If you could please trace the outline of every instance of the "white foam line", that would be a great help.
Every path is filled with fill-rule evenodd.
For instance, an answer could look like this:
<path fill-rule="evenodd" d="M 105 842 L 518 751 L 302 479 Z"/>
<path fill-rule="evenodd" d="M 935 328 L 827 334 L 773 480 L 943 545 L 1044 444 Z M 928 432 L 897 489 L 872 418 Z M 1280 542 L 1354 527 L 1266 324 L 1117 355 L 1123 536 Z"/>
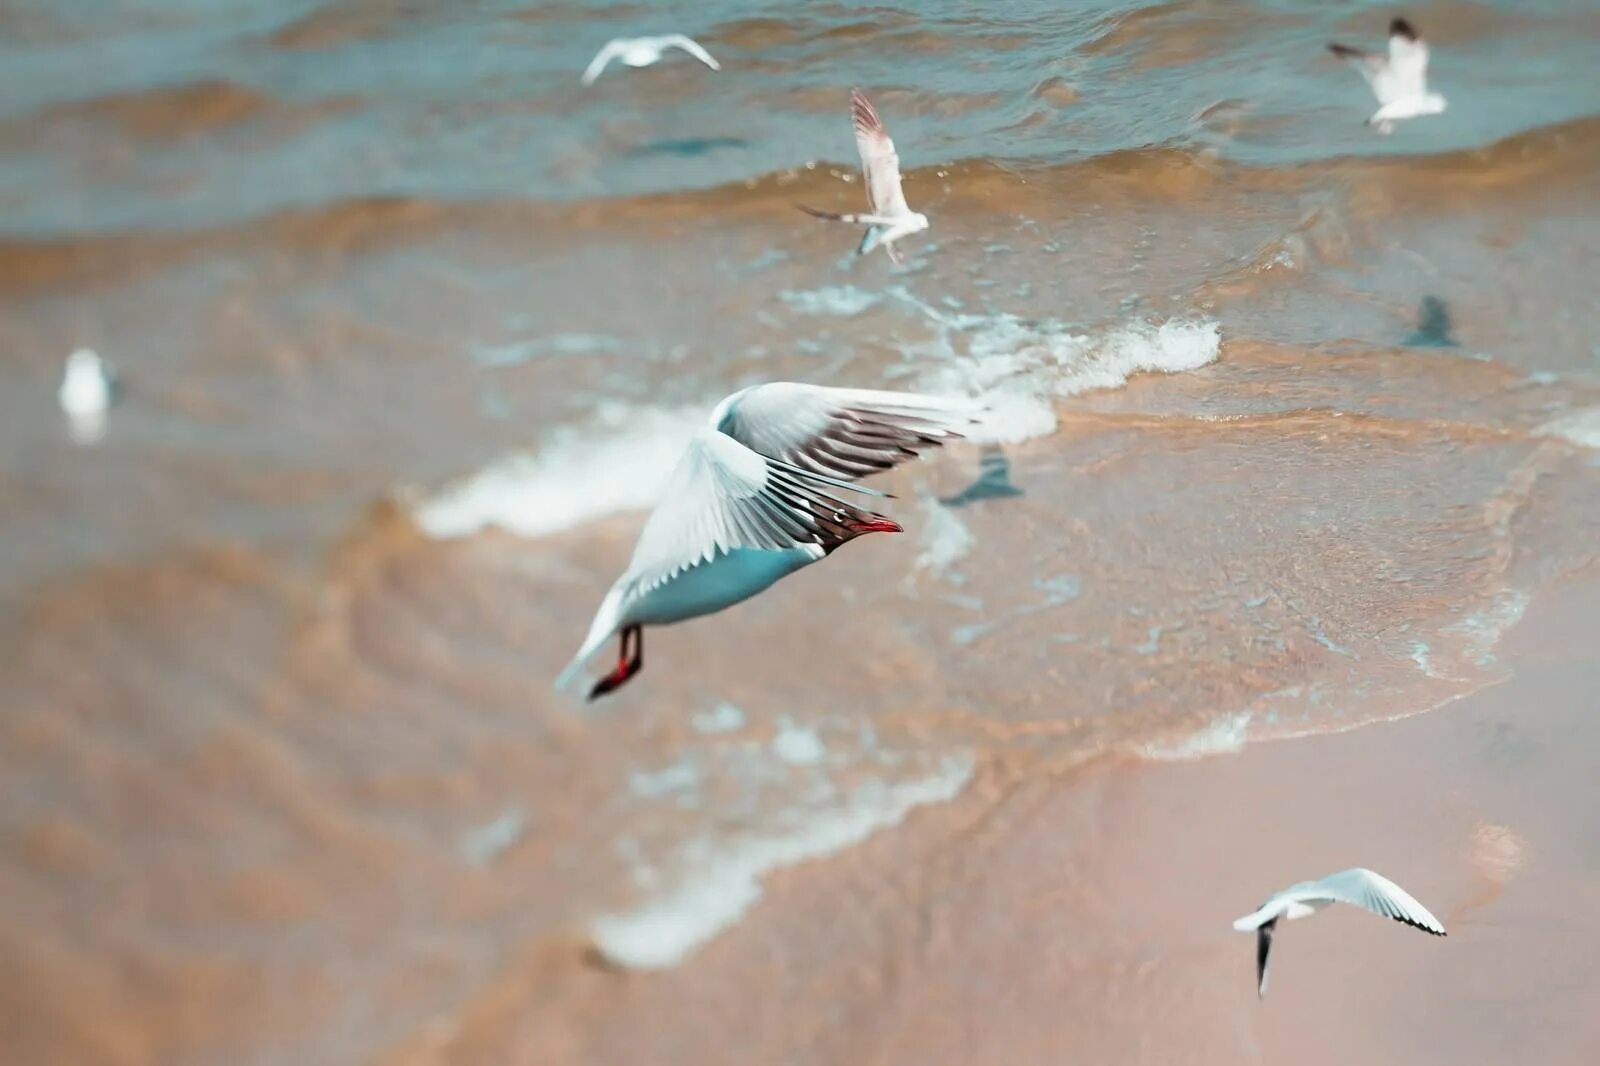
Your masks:
<path fill-rule="evenodd" d="M 536 454 L 519 453 L 505 458 L 432 495 L 415 494 L 407 503 L 416 522 L 430 536 L 442 539 L 467 536 L 494 526 L 527 537 L 544 536 L 609 514 L 652 507 L 689 438 L 704 424 L 707 407 L 664 409 L 611 405 L 601 410 L 591 425 L 559 429 Z"/>
<path fill-rule="evenodd" d="M 951 800 L 972 776 L 971 756 L 944 756 L 937 772 L 923 779 L 892 784 L 877 780 L 862 782 L 837 810 L 819 813 L 795 832 L 754 837 L 742 841 L 703 845 L 694 872 L 673 888 L 632 909 L 600 916 L 590 925 L 593 942 L 603 957 L 615 965 L 635 969 L 659 969 L 676 965 L 737 920 L 761 897 L 761 879 L 772 871 L 836 852 L 861 842 L 876 831 L 896 825 L 915 807 Z"/>
<path fill-rule="evenodd" d="M 945 315 L 914 301 L 908 301 L 945 329 L 936 347 L 943 360 L 922 379 L 921 388 L 929 392 L 974 395 L 989 411 L 966 435 L 975 442 L 1015 442 L 1049 434 L 1057 427 L 1052 399 L 1094 390 L 1118 388 L 1140 372 L 1176 373 L 1195 370 L 1216 360 L 1220 350 L 1220 326 L 1213 320 L 1172 320 L 1157 326 L 1141 323 L 1124 326 L 1098 337 L 1074 333 L 1059 322 L 1030 322 L 1011 315 Z M 965 354 L 958 354 L 948 338 L 954 332 L 966 338 Z"/>
<path fill-rule="evenodd" d="M 1220 327 L 1213 321 L 1170 321 L 1158 327 L 1137 322 L 1095 338 L 1074 334 L 1059 322 L 1025 320 L 1013 315 L 944 313 L 898 291 L 897 296 L 939 325 L 942 333 L 919 354 L 935 365 L 922 375 L 918 388 L 936 394 L 974 396 L 987 410 L 966 435 L 976 442 L 1015 442 L 1051 433 L 1057 424 L 1052 399 L 1092 389 L 1117 387 L 1141 371 L 1179 372 L 1203 366 L 1218 357 Z M 602 405 L 588 424 L 555 429 L 537 452 L 514 454 L 434 493 L 408 490 L 398 494 L 424 533 L 440 539 L 468 536 L 494 526 L 527 537 L 544 536 L 618 512 L 650 509 L 689 439 L 703 424 L 710 400 L 702 407 L 668 409 L 617 404 Z M 848 307 L 850 289 L 821 290 L 823 305 Z M 950 339 L 954 334 L 962 337 L 964 351 L 958 354 Z"/>
<path fill-rule="evenodd" d="M 1600 449 L 1600 406 L 1575 411 L 1547 423 L 1537 430 L 1538 435 L 1558 437 L 1587 448 Z"/>
<path fill-rule="evenodd" d="M 1253 716 L 1249 711 L 1225 715 L 1176 743 L 1140 745 L 1137 750 L 1142 757 L 1157 761 L 1186 761 L 1242 751 L 1248 738 L 1248 726 Z"/>
<path fill-rule="evenodd" d="M 931 571 L 935 575 L 942 576 L 969 554 L 975 543 L 975 536 L 954 510 L 941 504 L 936 498 L 929 496 L 921 500 L 922 519 L 919 525 L 919 541 L 922 548 L 913 563 L 914 569 Z"/>
<path fill-rule="evenodd" d="M 864 312 L 882 301 L 881 295 L 852 286 L 832 286 L 811 290 L 785 290 L 779 294 L 779 298 L 792 309 L 801 314 L 850 317 Z"/>

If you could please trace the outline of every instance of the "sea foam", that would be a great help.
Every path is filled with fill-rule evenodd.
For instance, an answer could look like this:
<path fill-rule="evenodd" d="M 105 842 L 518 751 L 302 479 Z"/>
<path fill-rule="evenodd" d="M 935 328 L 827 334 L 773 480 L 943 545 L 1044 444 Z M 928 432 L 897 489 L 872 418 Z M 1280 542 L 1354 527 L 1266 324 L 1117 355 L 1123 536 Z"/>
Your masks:
<path fill-rule="evenodd" d="M 851 847 L 877 831 L 898 824 L 915 807 L 949 800 L 960 792 L 973 773 L 971 756 L 948 755 L 925 777 L 891 783 L 874 778 L 860 782 L 833 807 L 809 812 L 790 829 L 729 840 L 702 840 L 685 850 L 687 873 L 678 883 L 635 907 L 597 917 L 590 926 L 593 943 L 603 957 L 615 965 L 635 969 L 657 969 L 675 966 L 743 915 L 761 896 L 761 879 L 769 872 Z"/>
<path fill-rule="evenodd" d="M 1600 406 L 1575 411 L 1547 423 L 1538 429 L 1538 435 L 1559 437 L 1579 445 L 1600 450 Z"/>
<path fill-rule="evenodd" d="M 953 509 L 942 504 L 936 498 L 929 496 L 921 501 L 922 516 L 917 526 L 920 550 L 913 563 L 915 569 L 928 571 L 942 577 L 970 553 L 975 543 L 975 536 Z"/>
<path fill-rule="evenodd" d="M 470 535 L 495 526 L 526 537 L 546 535 L 621 511 L 648 509 L 655 505 L 662 488 L 690 437 L 705 424 L 707 408 L 659 409 L 609 405 L 589 425 L 558 429 L 538 452 L 513 454 L 432 495 L 414 494 L 409 508 L 423 532 L 440 539 Z"/>
<path fill-rule="evenodd" d="M 1026 320 L 1010 314 L 951 315 L 917 302 L 912 304 L 942 327 L 940 335 L 930 346 L 943 356 L 917 380 L 922 391 L 974 396 L 988 410 L 966 435 L 974 441 L 1008 443 L 1047 435 L 1056 429 L 1054 399 L 1094 390 L 1120 387 L 1138 372 L 1189 372 L 1215 361 L 1220 351 L 1220 325 L 1212 320 L 1174 319 L 1158 325 L 1136 322 L 1099 333 L 1080 333 L 1054 320 Z"/>
<path fill-rule="evenodd" d="M 1172 742 L 1142 745 L 1136 750 L 1145 758 L 1157 761 L 1188 761 L 1224 754 L 1233 754 L 1242 750 L 1248 738 L 1248 728 L 1253 716 L 1248 712 L 1239 712 L 1222 716 L 1188 736 Z"/>
<path fill-rule="evenodd" d="M 1192 371 L 1217 359 L 1220 346 L 1219 325 L 1211 320 L 1174 320 L 1158 325 L 1138 322 L 1095 333 L 1079 333 L 1054 320 L 1030 320 L 1006 313 L 968 314 L 937 308 L 896 289 L 890 293 L 937 326 L 935 338 L 907 347 L 909 381 L 883 385 L 976 400 L 984 412 L 964 436 L 976 442 L 1015 442 L 1046 435 L 1056 428 L 1054 399 L 1094 389 L 1120 387 L 1135 373 Z M 423 532 L 437 538 L 462 537 L 495 527 L 526 537 L 544 536 L 616 513 L 652 508 L 686 443 L 704 422 L 715 401 L 710 398 L 703 407 L 661 408 L 605 404 L 589 422 L 552 431 L 538 452 L 512 454 L 434 493 L 409 490 L 400 494 Z M 853 305 L 842 290 L 818 290 L 841 309 Z M 927 562 L 937 572 L 942 552 L 934 552 Z M 868 388 L 881 383 L 855 382 Z"/>

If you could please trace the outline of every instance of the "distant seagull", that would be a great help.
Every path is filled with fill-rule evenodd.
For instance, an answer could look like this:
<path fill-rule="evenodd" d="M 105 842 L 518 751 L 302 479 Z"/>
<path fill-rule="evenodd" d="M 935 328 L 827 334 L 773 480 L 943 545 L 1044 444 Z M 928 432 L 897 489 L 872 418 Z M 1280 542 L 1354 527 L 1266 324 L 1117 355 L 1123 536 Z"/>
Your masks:
<path fill-rule="evenodd" d="M 62 381 L 58 390 L 58 402 L 68 421 L 69 432 L 75 442 L 82 444 L 95 444 L 104 434 L 107 413 L 115 393 L 116 384 L 113 374 L 102 358 L 92 349 L 80 348 L 68 355 Z"/>
<path fill-rule="evenodd" d="M 881 119 L 871 104 L 858 88 L 851 93 L 853 121 L 858 148 L 861 157 L 870 214 L 835 214 L 797 204 L 805 212 L 819 218 L 869 226 L 857 251 L 858 256 L 881 244 L 895 263 L 902 261 L 892 244 L 900 238 L 930 228 L 926 215 L 909 210 L 903 192 L 898 157 L 893 143 Z"/>
<path fill-rule="evenodd" d="M 775 383 L 743 389 L 722 401 L 687 447 L 667 485 L 662 501 L 645 523 L 628 568 L 604 598 L 581 649 L 556 683 L 562 689 L 615 633 L 622 636 L 617 666 L 590 689 L 591 700 L 620 687 L 642 668 L 642 626 L 668 624 L 720 611 L 759 593 L 792 572 L 820 560 L 845 543 L 867 532 L 901 532 L 898 523 L 838 498 L 830 490 L 842 489 L 880 497 L 883 493 L 852 484 L 855 479 L 887 469 L 960 435 L 955 427 L 967 424 L 975 412 L 962 402 L 908 393 Z"/>
<path fill-rule="evenodd" d="M 1299 883 L 1272 895 L 1258 910 L 1232 923 L 1235 931 L 1257 931 L 1258 995 L 1264 997 L 1268 979 L 1268 959 L 1274 928 L 1280 918 L 1292 920 L 1308 916 L 1335 902 L 1349 903 L 1439 936 L 1446 936 L 1446 931 L 1431 912 L 1396 884 L 1367 868 L 1351 868 L 1325 877 L 1318 881 Z"/>
<path fill-rule="evenodd" d="M 666 48 L 677 48 L 689 53 L 714 70 L 720 70 L 720 64 L 697 42 L 681 33 L 655 37 L 611 39 L 596 55 L 582 76 L 582 84 L 591 85 L 614 58 L 620 58 L 625 65 L 637 68 L 653 65 L 661 59 Z"/>
<path fill-rule="evenodd" d="M 1384 135 L 1393 131 L 1393 121 L 1444 112 L 1448 103 L 1442 95 L 1426 92 L 1426 78 L 1429 50 L 1412 25 L 1405 18 L 1393 18 L 1389 28 L 1389 53 L 1387 57 L 1336 43 L 1330 43 L 1327 48 L 1336 56 L 1351 61 L 1371 86 L 1381 106 L 1366 122 Z"/>

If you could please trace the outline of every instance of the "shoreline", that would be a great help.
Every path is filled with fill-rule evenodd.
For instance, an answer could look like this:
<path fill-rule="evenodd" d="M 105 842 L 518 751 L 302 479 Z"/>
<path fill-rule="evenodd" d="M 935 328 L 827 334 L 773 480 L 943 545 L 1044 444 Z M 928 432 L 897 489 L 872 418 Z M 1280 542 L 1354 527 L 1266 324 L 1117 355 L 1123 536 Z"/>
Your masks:
<path fill-rule="evenodd" d="M 1081 1062 L 1396 1061 L 1432 1063 L 1588 1061 L 1600 970 L 1600 842 L 1586 834 L 1585 790 L 1600 769 L 1600 723 L 1586 716 L 1586 692 L 1600 691 L 1600 665 L 1582 639 L 1595 623 L 1600 577 L 1593 568 L 1560 592 L 1540 598 L 1501 644 L 1513 675 L 1434 710 L 1353 730 L 1248 744 L 1238 753 L 1167 762 L 1108 755 L 1065 773 L 988 759 L 963 793 L 841 853 L 770 873 L 752 911 L 679 967 L 631 973 L 605 967 L 580 943 L 538 943 L 455 1018 L 379 1060 L 390 1063 L 730 1062 Z M 1256 1002 L 1253 939 L 1233 932 L 1229 922 L 1281 886 L 1352 865 L 1367 865 L 1391 876 L 1439 914 L 1451 935 L 1440 942 L 1343 907 L 1279 931 L 1270 996 Z"/>

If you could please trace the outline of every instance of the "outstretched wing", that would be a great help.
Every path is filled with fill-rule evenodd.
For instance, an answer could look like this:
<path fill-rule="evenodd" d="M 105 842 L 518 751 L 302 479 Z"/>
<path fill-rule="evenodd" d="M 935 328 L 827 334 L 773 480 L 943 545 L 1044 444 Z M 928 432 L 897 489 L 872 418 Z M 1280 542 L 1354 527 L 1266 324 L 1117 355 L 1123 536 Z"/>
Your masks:
<path fill-rule="evenodd" d="M 903 194 L 898 157 L 893 143 L 881 119 L 870 102 L 859 89 L 853 89 L 851 94 L 853 119 L 858 149 L 861 157 L 870 210 L 875 215 L 896 216 L 910 213 Z"/>
<path fill-rule="evenodd" d="M 1390 60 L 1381 54 L 1370 52 L 1336 43 L 1330 43 L 1327 47 L 1332 54 L 1351 63 L 1368 83 L 1382 105 L 1397 97 L 1392 88 L 1393 79 L 1390 73 Z"/>
<path fill-rule="evenodd" d="M 729 435 L 706 428 L 693 437 L 670 478 L 661 501 L 644 526 L 622 584 L 629 584 L 633 593 L 645 592 L 687 568 L 740 548 L 782 550 L 811 545 L 829 548 L 872 526 L 891 527 L 889 520 L 839 499 L 827 490 L 850 485 L 756 453 Z"/>
<path fill-rule="evenodd" d="M 1429 56 L 1429 49 L 1408 21 L 1396 17 L 1390 27 L 1388 69 L 1393 91 L 1396 97 L 1418 96 L 1426 93 L 1426 73 Z"/>
<path fill-rule="evenodd" d="M 625 50 L 625 42 L 621 39 L 614 39 L 606 44 L 595 56 L 581 77 L 581 84 L 590 85 L 596 80 L 610 62 Z"/>
<path fill-rule="evenodd" d="M 758 453 L 830 477 L 853 479 L 886 470 L 961 435 L 959 430 L 970 424 L 978 410 L 969 402 L 902 392 L 832 388 L 794 383 L 771 383 L 742 390 L 724 400 L 711 417 L 713 426 Z"/>
<path fill-rule="evenodd" d="M 1257 930 L 1257 959 L 1258 981 L 1258 998 L 1264 998 L 1268 980 L 1269 958 L 1273 935 L 1277 919 L 1275 918 L 1261 925 Z"/>
<path fill-rule="evenodd" d="M 1396 920 L 1439 936 L 1446 936 L 1446 931 L 1436 917 L 1419 902 L 1393 882 L 1373 871 L 1363 868 L 1353 868 L 1330 875 L 1312 883 L 1300 896 L 1305 899 L 1323 899 L 1355 905 L 1376 914 Z"/>
<path fill-rule="evenodd" d="M 711 54 L 692 38 L 682 34 L 673 34 L 661 38 L 662 47 L 677 47 L 691 54 L 713 70 L 721 70 L 720 64 Z"/>

